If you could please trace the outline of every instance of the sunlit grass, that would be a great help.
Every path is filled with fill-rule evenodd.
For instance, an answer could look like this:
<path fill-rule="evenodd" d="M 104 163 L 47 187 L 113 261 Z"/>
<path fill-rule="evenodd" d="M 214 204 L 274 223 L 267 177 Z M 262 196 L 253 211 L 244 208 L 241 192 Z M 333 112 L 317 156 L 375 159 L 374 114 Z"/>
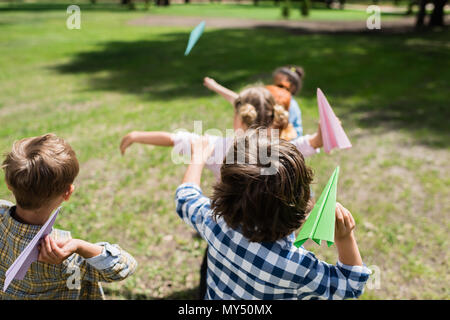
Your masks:
<path fill-rule="evenodd" d="M 202 78 L 207 74 L 235 90 L 257 81 L 270 81 L 270 74 L 275 67 L 289 63 L 302 65 L 306 71 L 305 86 L 299 98 L 306 134 L 315 130 L 318 117 L 315 90 L 320 87 L 341 119 L 353 145 L 350 150 L 318 155 L 307 160 L 317 174 L 313 190 L 319 195 L 336 165 L 342 166 L 337 199 L 351 210 L 358 223 L 357 238 L 365 263 L 379 266 L 382 275 L 381 290 L 366 290 L 363 299 L 398 298 L 447 298 L 449 284 L 445 277 L 448 269 L 447 249 L 449 204 L 446 200 L 450 190 L 449 164 L 448 91 L 450 59 L 448 32 L 399 35 L 297 35 L 277 30 L 207 30 L 189 56 L 183 56 L 190 28 L 130 26 L 127 21 L 149 14 L 142 11 L 88 10 L 82 13 L 82 30 L 67 30 L 65 26 L 66 11 L 52 10 L 34 11 L 19 10 L 0 12 L 0 152 L 5 153 L 16 139 L 53 132 L 67 139 L 75 149 L 81 164 L 81 172 L 76 181 L 76 192 L 57 222 L 58 227 L 72 231 L 73 236 L 93 241 L 117 242 L 136 257 L 140 265 L 136 275 L 119 284 L 108 285 L 107 296 L 118 298 L 194 298 L 201 258 L 205 244 L 175 215 L 173 198 L 175 189 L 181 180 L 184 166 L 171 164 L 169 149 L 133 145 L 123 158 L 117 149 L 121 136 L 131 130 L 174 130 L 181 127 L 192 131 L 194 120 L 202 120 L 204 129 L 217 128 L 223 131 L 232 126 L 232 108 L 222 99 L 202 87 Z M 335 249 L 308 244 L 308 248 L 332 264 L 337 260 Z M 212 175 L 206 171 L 204 185 L 205 193 L 211 192 Z M 2 179 L 0 183 L 0 198 L 12 199 Z M 245 8 L 235 8 L 236 17 L 244 13 Z M 173 14 L 183 7 L 172 6 Z M 215 8 L 205 6 L 205 12 Z"/>

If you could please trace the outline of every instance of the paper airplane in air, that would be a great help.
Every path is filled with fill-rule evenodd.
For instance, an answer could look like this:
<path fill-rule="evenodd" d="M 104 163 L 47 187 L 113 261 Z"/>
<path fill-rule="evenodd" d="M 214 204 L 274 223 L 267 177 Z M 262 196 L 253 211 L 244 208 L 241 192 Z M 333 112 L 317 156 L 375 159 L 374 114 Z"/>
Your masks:
<path fill-rule="evenodd" d="M 330 247 L 334 242 L 335 220 L 336 196 L 339 171 L 339 165 L 334 171 L 321 195 L 301 229 L 294 243 L 295 247 L 300 247 L 307 239 L 311 239 L 320 245 L 322 240 L 325 240 Z"/>
<path fill-rule="evenodd" d="M 203 21 L 195 27 L 191 33 L 189 39 L 187 47 L 184 55 L 187 56 L 190 52 L 202 34 L 204 30 L 205 25 L 205 21 Z"/>
<path fill-rule="evenodd" d="M 331 150 L 335 148 L 344 149 L 351 148 L 352 146 L 339 121 L 332 109 L 325 96 L 322 91 L 318 87 L 317 92 L 318 107 L 320 118 L 320 123 L 322 135 L 323 143 L 323 148 L 326 153 L 330 153 Z"/>
<path fill-rule="evenodd" d="M 53 225 L 59 212 L 61 208 L 60 206 L 51 216 L 25 248 L 5 273 L 5 279 L 3 289 L 4 293 L 14 278 L 22 281 L 32 263 L 38 260 L 39 252 L 38 247 L 39 241 L 47 235 L 51 233 Z"/>

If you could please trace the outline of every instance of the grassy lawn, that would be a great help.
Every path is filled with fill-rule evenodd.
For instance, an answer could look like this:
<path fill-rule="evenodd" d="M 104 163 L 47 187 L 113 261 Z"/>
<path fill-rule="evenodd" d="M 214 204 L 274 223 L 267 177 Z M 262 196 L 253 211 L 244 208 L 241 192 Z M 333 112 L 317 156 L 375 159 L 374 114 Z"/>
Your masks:
<path fill-rule="evenodd" d="M 95 241 L 118 243 L 136 257 L 140 265 L 135 275 L 121 283 L 106 286 L 107 297 L 122 299 L 195 298 L 200 263 L 205 245 L 175 214 L 173 198 L 175 189 L 181 180 L 185 166 L 171 164 L 169 149 L 135 145 L 122 158 L 118 148 L 121 137 L 130 130 L 174 130 L 178 128 L 193 130 L 193 120 L 202 120 L 205 129 L 217 128 L 223 131 L 232 127 L 232 109 L 226 102 L 203 87 L 202 79 L 206 74 L 235 90 L 257 81 L 270 81 L 270 73 L 275 67 L 289 63 L 302 65 L 306 71 L 305 86 L 299 98 L 306 133 L 315 129 L 318 116 L 315 94 L 317 86 L 324 91 L 352 141 L 354 148 L 329 155 L 322 153 L 308 160 L 317 175 L 313 190 L 319 194 L 336 165 L 342 166 L 337 199 L 351 210 L 357 221 L 357 235 L 363 259 L 367 265 L 380 267 L 381 289 L 366 290 L 363 299 L 450 298 L 450 288 L 448 251 L 450 174 L 449 155 L 449 113 L 450 51 L 449 32 L 396 35 L 382 34 L 296 35 L 278 30 L 236 29 L 208 29 L 188 57 L 183 56 L 190 30 L 186 28 L 131 26 L 126 22 L 149 13 L 112 10 L 88 10 L 82 12 L 82 30 L 66 30 L 66 9 L 27 11 L 23 8 L 0 11 L 0 153 L 8 152 L 14 141 L 23 137 L 53 132 L 67 139 L 77 152 L 82 170 L 76 181 L 76 192 L 57 221 L 57 227 L 72 231 L 73 236 Z M 327 248 L 308 242 L 306 247 L 333 264 L 337 258 L 335 247 Z M 206 193 L 210 192 L 214 177 L 206 171 L 203 185 Z M 0 198 L 13 200 L 1 178 Z M 235 16 L 244 15 L 245 9 L 237 8 Z M 176 12 L 181 6 L 169 9 Z"/>

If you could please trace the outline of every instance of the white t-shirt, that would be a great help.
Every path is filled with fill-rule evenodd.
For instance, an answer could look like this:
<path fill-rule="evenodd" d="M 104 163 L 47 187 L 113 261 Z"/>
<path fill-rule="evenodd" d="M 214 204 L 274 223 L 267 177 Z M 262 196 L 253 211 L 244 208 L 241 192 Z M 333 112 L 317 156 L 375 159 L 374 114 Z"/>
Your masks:
<path fill-rule="evenodd" d="M 207 160 L 206 167 L 213 172 L 214 176 L 219 180 L 220 174 L 220 169 L 227 152 L 227 151 L 233 142 L 233 137 L 226 137 L 207 135 L 210 144 L 215 146 L 212 156 Z M 185 131 L 182 131 L 172 134 L 172 139 L 174 144 L 173 153 L 185 156 L 191 154 L 191 143 L 200 137 L 200 135 Z M 314 149 L 309 142 L 310 135 L 306 135 L 304 136 L 298 137 L 290 141 L 303 155 L 304 157 L 308 157 L 318 153 L 320 149 Z"/>

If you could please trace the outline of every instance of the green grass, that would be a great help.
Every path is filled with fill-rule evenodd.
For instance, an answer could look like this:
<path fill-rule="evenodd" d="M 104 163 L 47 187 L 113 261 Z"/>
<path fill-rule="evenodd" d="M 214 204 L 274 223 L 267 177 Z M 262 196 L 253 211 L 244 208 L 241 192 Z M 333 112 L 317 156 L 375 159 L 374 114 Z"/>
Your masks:
<path fill-rule="evenodd" d="M 270 2 L 263 3 L 258 6 L 251 4 L 243 4 L 193 3 L 188 5 L 182 4 L 173 4 L 167 7 L 162 7 L 151 5 L 147 10 L 143 3 L 137 2 L 136 7 L 137 11 L 160 15 L 179 16 L 212 17 L 222 17 L 248 19 L 273 20 L 282 20 L 281 8 Z M 349 21 L 365 21 L 369 15 L 364 10 L 346 9 L 328 9 L 321 3 L 314 3 L 309 16 L 305 17 L 301 16 L 298 3 L 293 3 L 291 8 L 289 20 L 323 20 L 340 21 L 344 20 Z M 60 1 L 53 3 L 42 1 L 34 3 L 14 3 L 12 4 L 0 3 L 0 11 L 59 11 L 64 10 L 73 2 L 67 1 Z M 82 11 L 95 11 L 126 12 L 130 10 L 126 7 L 121 6 L 114 2 L 103 2 L 93 5 L 89 2 L 83 1 L 76 2 L 80 7 Z M 404 15 L 400 13 L 383 13 L 382 18 L 388 20 L 400 18 Z"/>
<path fill-rule="evenodd" d="M 232 110 L 228 104 L 202 87 L 202 78 L 208 74 L 235 91 L 255 81 L 270 81 L 270 73 L 275 67 L 288 63 L 301 64 L 306 70 L 305 86 L 299 98 L 306 133 L 313 132 L 318 117 L 315 95 L 317 86 L 324 91 L 352 141 L 354 148 L 329 155 L 322 153 L 308 160 L 317 175 L 313 190 L 319 194 L 335 166 L 341 165 L 338 199 L 353 212 L 358 224 L 356 233 L 363 258 L 367 265 L 377 265 L 381 271 L 381 289 L 365 291 L 363 299 L 402 298 L 449 298 L 448 223 L 450 180 L 449 159 L 448 93 L 450 54 L 449 31 L 398 35 L 382 34 L 297 35 L 279 30 L 237 29 L 207 30 L 189 56 L 183 56 L 190 28 L 131 26 L 127 21 L 146 15 L 143 11 L 87 10 L 82 12 L 82 30 L 65 29 L 65 10 L 20 10 L 0 11 L 0 153 L 7 152 L 14 141 L 23 137 L 53 132 L 67 139 L 76 150 L 81 166 L 75 193 L 57 222 L 59 228 L 71 230 L 74 237 L 118 243 L 136 257 L 140 265 L 136 274 L 122 283 L 107 285 L 107 297 L 123 299 L 194 298 L 199 268 L 205 244 L 174 213 L 173 195 L 186 167 L 170 163 L 170 149 L 132 146 L 125 157 L 120 156 L 118 146 L 121 137 L 130 130 L 173 130 L 179 128 L 193 129 L 193 120 L 203 120 L 204 128 L 226 129 L 232 127 Z M 308 243 L 308 248 L 333 264 L 337 257 L 334 247 L 327 248 Z M 213 181 L 212 175 L 207 171 L 203 187 L 208 194 Z M 1 178 L 0 198 L 13 200 Z"/>

